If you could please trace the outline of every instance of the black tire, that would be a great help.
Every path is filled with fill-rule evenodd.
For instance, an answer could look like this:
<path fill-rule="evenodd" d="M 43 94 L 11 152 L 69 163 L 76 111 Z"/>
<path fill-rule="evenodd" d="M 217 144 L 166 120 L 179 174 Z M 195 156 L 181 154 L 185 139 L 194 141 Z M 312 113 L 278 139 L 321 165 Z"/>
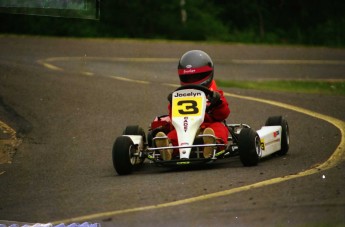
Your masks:
<path fill-rule="evenodd" d="M 143 142 L 146 143 L 146 138 L 144 130 L 139 126 L 137 125 L 129 125 L 131 126 L 127 126 L 124 130 L 122 134 L 123 135 L 139 135 L 143 136 Z"/>
<path fill-rule="evenodd" d="M 240 133 L 239 136 L 239 143 L 238 141 L 240 159 L 243 165 L 246 166 L 255 166 L 258 164 L 260 156 L 261 156 L 260 139 L 259 135 L 253 129 L 249 128 L 243 128 Z"/>
<path fill-rule="evenodd" d="M 289 148 L 290 140 L 289 131 L 289 127 L 286 119 L 281 116 L 272 116 L 268 118 L 265 124 L 265 126 L 280 126 L 282 127 L 281 144 L 281 150 L 280 150 L 275 153 L 281 156 L 284 155 L 288 152 Z"/>
<path fill-rule="evenodd" d="M 112 155 L 113 165 L 116 171 L 119 175 L 126 175 L 132 173 L 133 169 L 133 165 L 132 160 L 133 159 L 132 150 L 134 144 L 130 138 L 126 136 L 121 136 L 116 139 L 114 144 L 113 146 Z"/>

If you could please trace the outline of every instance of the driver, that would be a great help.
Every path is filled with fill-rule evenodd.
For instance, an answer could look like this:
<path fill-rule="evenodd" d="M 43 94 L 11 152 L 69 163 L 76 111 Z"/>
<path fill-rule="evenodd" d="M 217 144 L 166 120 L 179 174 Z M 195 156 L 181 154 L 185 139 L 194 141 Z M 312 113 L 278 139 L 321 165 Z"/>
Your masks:
<path fill-rule="evenodd" d="M 227 143 L 228 134 L 228 130 L 223 121 L 230 115 L 230 110 L 226 99 L 223 94 L 223 91 L 218 89 L 216 83 L 213 78 L 214 74 L 214 66 L 212 60 L 207 53 L 200 50 L 192 50 L 187 52 L 180 58 L 178 66 L 178 73 L 181 85 L 187 85 L 191 84 L 204 86 L 213 91 L 211 95 L 207 96 L 209 109 L 205 116 L 204 121 L 201 126 L 201 132 L 204 134 L 210 134 L 216 136 L 219 140 L 220 143 Z M 170 145 L 177 146 L 178 144 L 176 129 L 172 129 L 167 135 L 163 132 L 158 132 L 155 137 L 162 137 L 162 139 L 156 139 L 156 147 L 166 147 Z M 179 152 L 172 149 L 161 149 L 160 153 L 163 160 L 171 160 L 173 156 L 177 155 Z M 213 147 L 204 147 L 203 154 L 204 158 L 209 158 L 213 153 Z M 212 139 L 208 137 L 203 137 L 204 144 L 214 143 Z M 171 94 L 168 98 L 170 102 L 168 107 L 169 111 L 169 115 L 171 118 Z"/>

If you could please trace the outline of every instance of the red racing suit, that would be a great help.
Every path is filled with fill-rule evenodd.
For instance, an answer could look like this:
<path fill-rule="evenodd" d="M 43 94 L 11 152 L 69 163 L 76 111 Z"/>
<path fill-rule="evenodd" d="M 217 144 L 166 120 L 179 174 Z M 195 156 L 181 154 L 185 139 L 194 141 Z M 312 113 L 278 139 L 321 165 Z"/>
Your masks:
<path fill-rule="evenodd" d="M 224 95 L 222 90 L 218 90 L 215 81 L 213 80 L 210 87 L 209 86 L 209 90 L 219 92 L 220 96 L 221 103 L 206 113 L 205 114 L 204 122 L 202 123 L 201 128 L 203 130 L 208 127 L 213 129 L 215 133 L 215 136 L 221 139 L 220 143 L 227 143 L 228 133 L 229 133 L 227 128 L 223 123 L 224 120 L 228 117 L 230 113 L 230 109 L 227 101 Z M 173 146 L 177 146 L 178 144 L 177 134 L 175 129 L 172 129 L 167 135 L 171 142 Z M 170 103 L 168 107 L 169 111 L 169 115 L 171 119 L 171 106 Z M 207 105 L 211 104 L 208 100 Z"/>

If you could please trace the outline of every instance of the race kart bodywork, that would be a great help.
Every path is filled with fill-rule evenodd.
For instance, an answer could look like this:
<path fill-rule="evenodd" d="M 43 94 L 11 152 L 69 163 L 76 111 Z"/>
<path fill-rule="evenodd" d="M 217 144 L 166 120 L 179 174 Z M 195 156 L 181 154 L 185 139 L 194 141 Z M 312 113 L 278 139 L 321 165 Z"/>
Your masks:
<path fill-rule="evenodd" d="M 117 137 L 113 146 L 112 155 L 113 164 L 116 171 L 119 175 L 131 174 L 135 166 L 140 166 L 146 160 L 159 166 L 186 166 L 196 164 L 204 164 L 211 163 L 217 160 L 235 156 L 239 156 L 241 161 L 244 166 L 254 166 L 258 164 L 259 159 L 275 153 L 279 155 L 284 155 L 288 152 L 289 146 L 289 129 L 287 121 L 281 116 L 277 116 L 269 117 L 264 125 L 260 129 L 256 131 L 246 124 L 228 124 L 224 122 L 229 131 L 229 134 L 227 143 L 219 143 L 217 138 L 213 135 L 204 134 L 200 134 L 200 128 L 207 110 L 207 97 L 212 93 L 207 88 L 196 85 L 187 85 L 179 88 L 172 93 L 172 111 L 171 118 L 166 115 L 156 117 L 152 123 L 146 135 L 145 131 L 138 125 L 127 126 L 121 136 Z M 173 125 L 178 135 L 179 146 L 155 147 L 155 140 L 164 138 L 156 136 L 158 132 L 163 132 L 168 133 Z M 178 154 L 171 160 L 163 160 L 159 151 L 163 149 L 173 149 L 178 150 Z M 206 158 L 203 157 L 203 151 L 204 147 L 213 147 L 213 156 Z M 203 137 L 208 137 L 214 141 L 213 143 L 203 144 Z"/>

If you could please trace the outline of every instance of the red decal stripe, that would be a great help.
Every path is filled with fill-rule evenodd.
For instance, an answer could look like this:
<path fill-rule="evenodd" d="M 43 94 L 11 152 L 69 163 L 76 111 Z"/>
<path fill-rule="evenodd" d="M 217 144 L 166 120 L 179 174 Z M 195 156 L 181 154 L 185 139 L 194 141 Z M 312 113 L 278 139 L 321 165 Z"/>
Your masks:
<path fill-rule="evenodd" d="M 212 68 L 209 66 L 205 66 L 197 68 L 182 69 L 178 69 L 178 73 L 179 75 L 192 74 L 202 73 L 205 72 L 212 71 Z"/>

